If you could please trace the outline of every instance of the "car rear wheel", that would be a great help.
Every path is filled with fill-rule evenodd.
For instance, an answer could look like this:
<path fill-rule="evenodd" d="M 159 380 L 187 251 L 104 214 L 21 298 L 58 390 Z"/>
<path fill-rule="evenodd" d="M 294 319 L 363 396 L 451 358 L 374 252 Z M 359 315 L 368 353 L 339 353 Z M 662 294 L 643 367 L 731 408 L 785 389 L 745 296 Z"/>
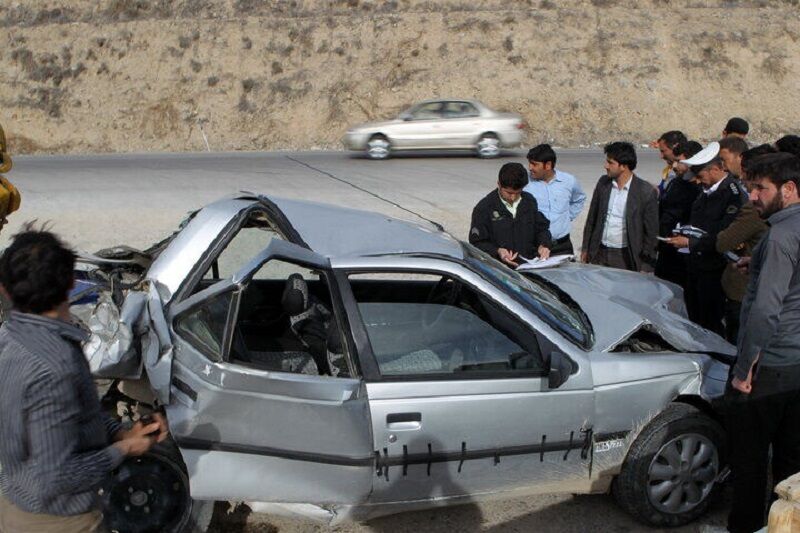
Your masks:
<path fill-rule="evenodd" d="M 486 133 L 481 135 L 476 145 L 476 151 L 478 156 L 482 158 L 494 158 L 499 156 L 501 148 L 500 147 L 500 139 L 494 134 L 490 133 Z"/>
<path fill-rule="evenodd" d="M 391 151 L 391 146 L 389 141 L 384 135 L 373 135 L 369 140 L 367 144 L 367 149 L 366 151 L 367 155 L 370 159 L 377 160 L 387 159 L 390 155 Z"/>
<path fill-rule="evenodd" d="M 614 496 L 621 506 L 639 520 L 651 526 L 672 527 L 683 525 L 701 516 L 707 510 L 723 460 L 724 432 L 719 424 L 693 406 L 675 403 L 669 406 L 645 427 L 632 445 L 621 471 L 613 486 Z"/>
<path fill-rule="evenodd" d="M 194 500 L 190 496 L 188 478 L 181 459 L 166 447 L 159 446 L 156 450 L 140 457 L 128 458 L 115 470 L 100 491 L 107 526 L 112 531 L 123 531 L 127 533 L 205 533 L 210 526 L 215 502 Z"/>

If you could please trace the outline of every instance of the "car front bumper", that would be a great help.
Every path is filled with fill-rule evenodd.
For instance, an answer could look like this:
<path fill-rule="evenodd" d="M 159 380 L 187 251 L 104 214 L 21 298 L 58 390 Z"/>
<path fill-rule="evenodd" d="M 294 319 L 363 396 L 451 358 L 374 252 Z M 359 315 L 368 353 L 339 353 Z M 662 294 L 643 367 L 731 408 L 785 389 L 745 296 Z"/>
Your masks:
<path fill-rule="evenodd" d="M 367 145 L 368 135 L 367 133 L 353 132 L 347 132 L 343 138 L 342 137 L 342 142 L 346 149 L 353 150 L 365 150 Z"/>

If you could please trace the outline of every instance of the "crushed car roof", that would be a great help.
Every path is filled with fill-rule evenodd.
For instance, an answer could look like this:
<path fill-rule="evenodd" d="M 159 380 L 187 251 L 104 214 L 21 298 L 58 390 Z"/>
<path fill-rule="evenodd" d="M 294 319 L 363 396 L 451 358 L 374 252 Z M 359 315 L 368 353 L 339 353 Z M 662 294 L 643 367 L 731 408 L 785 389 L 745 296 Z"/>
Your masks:
<path fill-rule="evenodd" d="M 285 216 L 301 237 L 315 253 L 328 257 L 365 256 L 411 253 L 443 255 L 459 258 L 463 257 L 462 245 L 449 234 L 431 226 L 401 220 L 377 213 L 306 201 L 269 197 Z"/>
<path fill-rule="evenodd" d="M 192 269 L 212 247 L 222 232 L 244 211 L 260 203 L 269 211 L 279 210 L 274 215 L 285 220 L 275 220 L 279 225 L 288 223 L 299 239 L 318 255 L 330 258 L 376 256 L 394 254 L 421 254 L 447 256 L 459 259 L 463 258 L 463 249 L 455 238 L 433 226 L 404 221 L 381 214 L 306 201 L 254 195 L 246 193 L 216 201 L 200 209 L 174 237 L 169 245 L 150 267 L 147 278 L 159 281 L 161 297 L 165 301 L 170 300 Z"/>

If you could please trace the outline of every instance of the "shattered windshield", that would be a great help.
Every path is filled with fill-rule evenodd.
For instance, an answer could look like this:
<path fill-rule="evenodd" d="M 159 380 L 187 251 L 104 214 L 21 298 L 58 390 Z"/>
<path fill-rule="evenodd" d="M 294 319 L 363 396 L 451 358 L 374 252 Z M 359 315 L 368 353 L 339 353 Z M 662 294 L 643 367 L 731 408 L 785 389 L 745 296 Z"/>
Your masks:
<path fill-rule="evenodd" d="M 482 251 L 467 243 L 462 243 L 464 247 L 465 260 L 473 269 L 520 301 L 551 326 L 584 348 L 590 348 L 593 342 L 591 327 L 585 314 L 575 305 L 571 307 L 562 301 L 562 296 L 557 289 L 543 280 L 528 278 L 509 268 Z"/>

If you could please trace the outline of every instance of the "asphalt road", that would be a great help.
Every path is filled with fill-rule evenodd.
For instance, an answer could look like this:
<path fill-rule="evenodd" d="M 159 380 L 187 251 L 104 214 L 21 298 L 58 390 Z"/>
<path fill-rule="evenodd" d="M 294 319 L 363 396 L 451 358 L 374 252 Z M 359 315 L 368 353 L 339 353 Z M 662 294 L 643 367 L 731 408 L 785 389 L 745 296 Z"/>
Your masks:
<path fill-rule="evenodd" d="M 405 209 L 442 224 L 455 237 L 466 238 L 472 206 L 495 186 L 499 167 L 510 160 L 525 163 L 524 152 L 512 152 L 497 160 L 481 160 L 467 156 L 445 156 L 403 157 L 376 162 L 339 152 L 151 154 L 86 156 L 17 157 L 8 177 L 21 189 L 23 205 L 0 235 L 0 247 L 27 221 L 47 222 L 73 246 L 88 252 L 120 243 L 143 248 L 171 233 L 186 213 L 220 197 L 244 190 L 291 198 L 302 198 L 369 210 L 418 221 L 418 217 Z M 529 531 L 562 532 L 647 530 L 618 509 L 609 496 L 574 496 L 566 494 L 487 503 L 386 517 L 363 525 L 345 526 L 341 531 L 352 532 L 489 531 L 494 532 Z M 286 533 L 322 531 L 322 527 L 309 522 L 270 516 L 235 512 L 220 525 L 223 531 Z M 575 175 L 589 197 L 599 176 L 603 173 L 604 157 L 600 149 L 559 150 L 558 167 Z M 662 165 L 655 150 L 641 150 L 637 174 L 656 184 Z M 711 513 L 702 523 L 723 524 L 727 499 L 717 498 Z M 580 243 L 587 207 L 572 229 L 573 242 Z M 671 531 L 698 531 L 697 525 Z"/>
<path fill-rule="evenodd" d="M 89 251 L 115 244 L 145 247 L 171 232 L 187 212 L 218 198 L 243 190 L 285 197 L 302 198 L 377 211 L 398 217 L 419 220 L 416 216 L 394 205 L 400 206 L 442 224 L 455 237 L 466 238 L 471 210 L 475 203 L 494 187 L 500 166 L 507 161 L 526 163 L 523 152 L 511 152 L 501 159 L 483 160 L 467 156 L 448 156 L 400 157 L 384 161 L 371 161 L 341 152 L 274 152 L 265 153 L 139 154 L 129 155 L 17 157 L 8 176 L 22 191 L 22 206 L 0 236 L 0 246 L 27 220 L 50 221 L 53 228 L 75 247 Z M 560 150 L 558 167 L 575 175 L 589 196 L 603 170 L 604 157 L 600 149 Z M 655 150 L 643 150 L 637 174 L 655 183 L 659 178 L 661 163 Z M 580 218 L 574 226 L 573 241 L 579 243 L 584 219 Z"/>

